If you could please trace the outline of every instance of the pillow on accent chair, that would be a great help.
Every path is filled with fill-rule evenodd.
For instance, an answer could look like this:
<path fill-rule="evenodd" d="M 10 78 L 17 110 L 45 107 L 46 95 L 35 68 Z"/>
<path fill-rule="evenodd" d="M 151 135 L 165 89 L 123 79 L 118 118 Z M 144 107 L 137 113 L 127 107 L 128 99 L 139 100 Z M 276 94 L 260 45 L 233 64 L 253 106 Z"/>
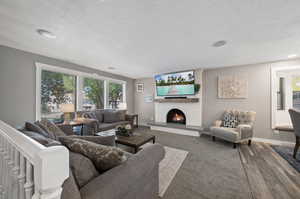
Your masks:
<path fill-rule="evenodd" d="M 236 115 L 231 112 L 226 112 L 224 113 L 223 122 L 223 126 L 229 128 L 236 128 L 238 124 L 238 119 Z"/>
<path fill-rule="evenodd" d="M 99 172 L 103 172 L 112 168 L 119 165 L 125 161 L 126 161 L 126 157 L 121 149 L 114 147 L 106 146 L 94 143 L 76 138 L 68 137 L 60 137 L 59 139 L 63 145 L 64 145 L 71 151 L 77 153 L 79 153 L 87 157 L 92 161 Z"/>

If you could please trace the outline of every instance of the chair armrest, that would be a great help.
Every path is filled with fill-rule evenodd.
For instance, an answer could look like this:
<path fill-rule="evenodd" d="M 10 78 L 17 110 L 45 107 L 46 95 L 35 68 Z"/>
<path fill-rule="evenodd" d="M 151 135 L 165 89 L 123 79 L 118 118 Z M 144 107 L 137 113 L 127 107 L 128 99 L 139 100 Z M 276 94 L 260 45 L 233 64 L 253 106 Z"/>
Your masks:
<path fill-rule="evenodd" d="M 73 136 L 68 136 L 68 137 L 80 139 L 92 142 L 98 144 L 109 146 L 115 146 L 115 137 L 114 135 L 108 136 L 83 136 L 71 135 Z M 61 138 L 60 136 L 59 138 Z"/>
<path fill-rule="evenodd" d="M 153 169 L 158 169 L 159 162 L 163 159 L 165 152 L 162 146 L 158 144 L 154 144 L 146 147 L 135 155 L 131 157 L 124 163 L 104 173 L 97 177 L 87 184 L 80 190 L 82 199 L 94 199 L 105 198 L 116 199 L 123 198 L 131 190 L 135 190 L 139 182 L 144 180 L 145 176 L 149 175 L 155 170 Z"/>
<path fill-rule="evenodd" d="M 85 126 L 86 126 L 88 135 L 95 135 L 98 131 L 98 127 L 99 121 L 95 119 L 85 118 L 83 119 Z"/>
<path fill-rule="evenodd" d="M 245 124 L 241 124 L 237 126 L 237 129 L 240 135 L 241 139 L 244 139 L 253 137 L 253 129 L 252 125 Z"/>
<path fill-rule="evenodd" d="M 222 120 L 216 120 L 215 122 L 214 120 L 213 127 L 221 127 L 222 123 Z"/>

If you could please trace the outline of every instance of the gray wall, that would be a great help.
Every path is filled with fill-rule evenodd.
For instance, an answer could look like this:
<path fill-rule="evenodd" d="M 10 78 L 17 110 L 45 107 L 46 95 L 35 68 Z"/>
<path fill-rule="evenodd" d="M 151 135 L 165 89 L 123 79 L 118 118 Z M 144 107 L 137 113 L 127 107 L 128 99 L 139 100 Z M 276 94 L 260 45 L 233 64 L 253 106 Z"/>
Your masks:
<path fill-rule="evenodd" d="M 241 66 L 206 70 L 204 72 L 204 78 L 203 87 L 204 91 L 203 118 L 203 123 L 206 127 L 211 125 L 213 121 L 219 118 L 225 109 L 232 109 L 251 110 L 257 112 L 257 117 L 255 125 L 255 137 L 262 138 L 286 141 L 293 141 L 294 137 L 292 133 L 286 132 L 281 132 L 278 134 L 274 133 L 271 128 L 271 67 L 281 66 L 298 65 L 300 64 L 300 60 L 295 60 L 293 61 L 286 61 L 270 63 Z M 230 99 L 217 99 L 217 80 L 219 75 L 232 75 L 234 74 L 240 74 L 248 76 L 248 98 L 236 100 Z"/>
<path fill-rule="evenodd" d="M 154 78 L 142 78 L 144 79 L 139 79 L 134 82 L 137 83 L 143 83 L 144 85 L 144 92 L 135 92 L 135 102 L 134 107 L 135 113 L 139 114 L 139 123 L 142 125 L 147 125 L 147 123 L 152 121 L 153 119 L 154 121 L 154 105 L 153 101 L 152 103 L 145 102 L 145 99 L 143 99 L 147 96 L 155 96 L 155 83 Z"/>
<path fill-rule="evenodd" d="M 127 88 L 126 95 L 128 106 L 128 111 L 133 113 L 134 107 L 134 80 L 132 79 L 121 76 L 108 73 L 82 66 L 51 58 L 18 50 L 0 45 L 0 119 L 14 126 L 22 125 L 25 120 L 35 120 L 35 80 L 36 76 L 35 67 L 35 62 L 39 62 L 51 65 L 57 66 L 89 73 L 96 73 L 100 75 L 116 79 L 127 81 Z"/>

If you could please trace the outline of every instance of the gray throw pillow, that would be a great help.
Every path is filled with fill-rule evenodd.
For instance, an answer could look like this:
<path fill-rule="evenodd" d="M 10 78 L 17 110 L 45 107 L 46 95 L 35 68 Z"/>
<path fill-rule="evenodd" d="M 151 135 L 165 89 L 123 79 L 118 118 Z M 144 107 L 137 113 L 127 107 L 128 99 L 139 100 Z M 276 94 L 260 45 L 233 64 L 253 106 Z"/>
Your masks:
<path fill-rule="evenodd" d="M 43 145 L 47 147 L 56 146 L 60 146 L 61 144 L 61 143 L 57 141 L 44 136 L 36 132 L 28 131 L 24 130 L 21 132 L 27 136 L 33 139 Z"/>
<path fill-rule="evenodd" d="M 121 110 L 117 111 L 117 116 L 120 122 L 121 121 L 125 121 L 126 117 L 126 110 Z"/>
<path fill-rule="evenodd" d="M 49 137 L 48 133 L 39 126 L 36 124 L 28 122 L 26 122 L 25 125 L 25 129 L 28 131 L 30 131 L 38 133 L 42 135 L 42 136 Z"/>
<path fill-rule="evenodd" d="M 46 119 L 42 119 L 39 123 L 41 125 L 45 128 L 50 136 L 50 138 L 57 140 L 59 136 L 66 136 L 66 134 L 57 126 L 52 122 Z"/>
<path fill-rule="evenodd" d="M 77 153 L 79 153 L 87 157 L 92 161 L 99 172 L 103 172 L 112 168 L 119 165 L 126 160 L 126 156 L 125 158 L 124 153 L 121 149 L 114 147 L 106 146 L 79 139 L 75 138 L 63 137 L 59 139 L 62 143 L 64 145 L 71 151 Z"/>
<path fill-rule="evenodd" d="M 93 179 L 99 175 L 99 173 L 96 169 L 94 165 L 90 159 L 81 154 L 77 153 L 70 152 L 69 154 L 70 162 L 70 167 L 74 176 L 76 182 L 79 187 L 80 188 L 87 184 L 89 182 Z"/>
<path fill-rule="evenodd" d="M 81 199 L 80 191 L 79 190 L 74 178 L 74 175 L 72 173 L 71 168 L 70 171 L 69 178 L 65 180 L 65 181 L 62 186 L 63 188 L 61 196 L 61 199 Z"/>
<path fill-rule="evenodd" d="M 106 111 L 104 114 L 104 123 L 112 123 L 120 121 L 119 119 L 118 112 L 116 111 Z"/>

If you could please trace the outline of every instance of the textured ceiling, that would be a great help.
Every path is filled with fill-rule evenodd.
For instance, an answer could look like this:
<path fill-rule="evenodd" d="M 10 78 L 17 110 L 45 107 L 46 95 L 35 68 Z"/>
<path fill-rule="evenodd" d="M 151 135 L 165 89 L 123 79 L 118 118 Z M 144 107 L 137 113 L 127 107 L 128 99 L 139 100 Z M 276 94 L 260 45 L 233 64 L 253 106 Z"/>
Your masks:
<path fill-rule="evenodd" d="M 134 78 L 150 77 L 158 73 L 197 68 L 219 67 L 263 62 L 286 59 L 289 54 L 300 54 L 300 1 L 296 0 L 223 0 L 118 0 L 0 0 L 0 44 L 48 56 Z M 57 35 L 56 39 L 52 40 L 41 37 L 35 31 L 41 27 L 51 31 Z M 228 40 L 228 45 L 218 48 L 214 48 L 210 45 L 219 40 Z M 108 70 L 111 65 L 116 70 Z"/>

